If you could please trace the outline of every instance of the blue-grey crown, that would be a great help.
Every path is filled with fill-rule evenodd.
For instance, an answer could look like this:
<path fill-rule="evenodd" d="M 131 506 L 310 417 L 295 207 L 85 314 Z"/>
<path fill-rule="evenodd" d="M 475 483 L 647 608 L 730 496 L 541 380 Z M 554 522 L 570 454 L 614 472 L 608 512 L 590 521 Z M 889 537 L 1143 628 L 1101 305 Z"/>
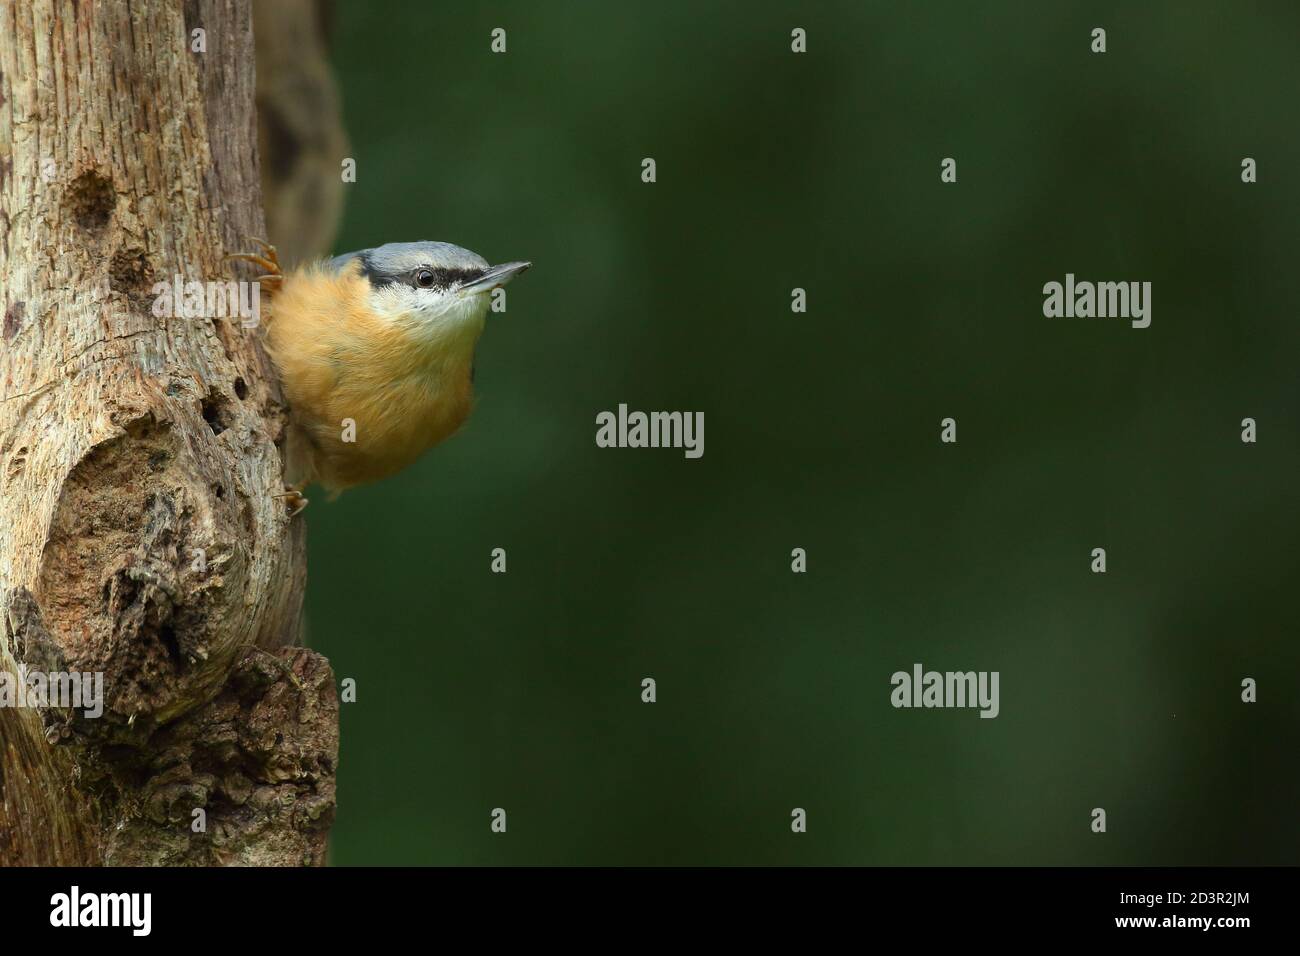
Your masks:
<path fill-rule="evenodd" d="M 360 260 L 362 273 L 375 288 L 397 283 L 417 287 L 416 276 L 423 269 L 433 273 L 436 287 L 445 289 L 458 282 L 472 281 L 483 275 L 490 264 L 476 253 L 450 243 L 430 241 L 391 243 L 379 247 L 343 254 L 329 261 L 334 270 L 342 270 L 351 260 Z"/>

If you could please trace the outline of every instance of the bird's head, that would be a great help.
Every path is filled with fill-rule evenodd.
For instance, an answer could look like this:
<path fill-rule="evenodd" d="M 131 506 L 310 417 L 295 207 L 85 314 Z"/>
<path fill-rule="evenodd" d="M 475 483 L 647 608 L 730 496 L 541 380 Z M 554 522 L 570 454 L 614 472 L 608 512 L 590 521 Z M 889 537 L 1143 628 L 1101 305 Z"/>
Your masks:
<path fill-rule="evenodd" d="M 392 243 L 340 257 L 334 262 L 341 267 L 357 259 L 361 274 L 370 284 L 371 305 L 376 314 L 407 325 L 411 333 L 431 341 L 476 337 L 482 328 L 490 302 L 490 293 L 530 267 L 530 262 L 512 262 L 492 266 L 481 256 L 464 248 L 445 242 L 421 241 L 405 243 Z"/>

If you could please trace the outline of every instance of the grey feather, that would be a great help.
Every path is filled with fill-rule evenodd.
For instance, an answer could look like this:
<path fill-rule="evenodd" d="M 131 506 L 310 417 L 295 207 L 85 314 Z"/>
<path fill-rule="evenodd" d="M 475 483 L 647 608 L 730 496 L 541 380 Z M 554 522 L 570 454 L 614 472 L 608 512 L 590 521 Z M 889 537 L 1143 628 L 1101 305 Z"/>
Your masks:
<path fill-rule="evenodd" d="M 440 278 L 440 285 L 455 280 L 463 281 L 482 275 L 490 264 L 476 253 L 450 243 L 430 241 L 403 243 L 390 243 L 379 247 L 347 253 L 329 260 L 329 266 L 339 272 L 351 261 L 360 260 L 362 272 L 374 286 L 378 287 L 394 283 L 413 284 L 413 276 L 421 269 L 428 269 Z"/>

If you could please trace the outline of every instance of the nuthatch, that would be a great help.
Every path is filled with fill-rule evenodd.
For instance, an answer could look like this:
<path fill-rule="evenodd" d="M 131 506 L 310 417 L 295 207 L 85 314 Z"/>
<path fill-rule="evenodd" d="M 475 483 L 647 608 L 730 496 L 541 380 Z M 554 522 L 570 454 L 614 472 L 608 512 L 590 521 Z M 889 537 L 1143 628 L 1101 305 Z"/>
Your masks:
<path fill-rule="evenodd" d="M 448 243 L 425 241 L 389 244 L 343 255 L 282 275 L 274 248 L 262 242 L 263 253 L 232 256 L 258 263 L 270 273 L 260 280 L 273 294 L 265 341 L 292 412 L 285 447 L 285 481 L 297 513 L 307 502 L 299 493 L 314 482 L 333 492 L 393 475 L 456 431 L 471 411 L 475 347 L 484 326 L 492 292 L 532 265 L 519 261 L 493 266 L 473 252 Z"/>

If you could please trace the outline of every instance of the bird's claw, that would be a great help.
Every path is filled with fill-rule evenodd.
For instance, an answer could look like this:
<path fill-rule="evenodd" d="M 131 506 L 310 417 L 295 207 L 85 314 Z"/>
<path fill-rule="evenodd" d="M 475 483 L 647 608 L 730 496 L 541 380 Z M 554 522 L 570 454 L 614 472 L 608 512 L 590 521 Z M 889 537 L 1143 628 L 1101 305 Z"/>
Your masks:
<path fill-rule="evenodd" d="M 298 489 L 289 488 L 283 493 L 272 497 L 286 499 L 286 504 L 290 509 L 287 516 L 289 518 L 293 518 L 304 510 L 310 502 Z"/>
<path fill-rule="evenodd" d="M 265 240 L 247 235 L 245 238 L 261 246 L 261 253 L 242 252 L 225 256 L 226 260 L 241 260 L 251 262 L 266 270 L 266 274 L 257 278 L 260 285 L 268 291 L 274 293 L 280 290 L 283 280 L 283 272 L 279 262 L 276 247 Z"/>

